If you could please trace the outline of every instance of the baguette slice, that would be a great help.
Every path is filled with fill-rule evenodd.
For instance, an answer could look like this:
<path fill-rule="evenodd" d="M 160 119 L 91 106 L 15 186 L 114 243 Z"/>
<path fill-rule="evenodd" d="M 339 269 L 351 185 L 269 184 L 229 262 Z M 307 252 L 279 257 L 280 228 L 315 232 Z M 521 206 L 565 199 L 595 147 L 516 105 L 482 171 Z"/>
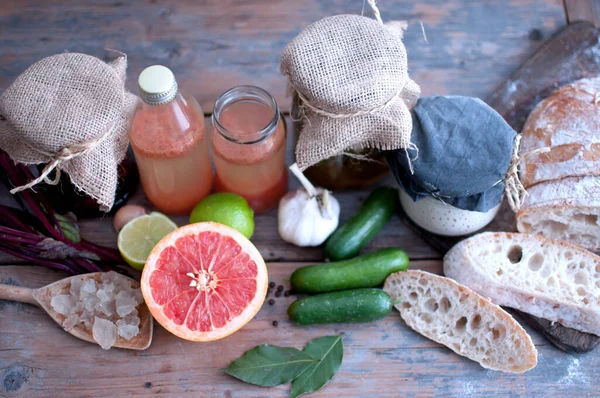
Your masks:
<path fill-rule="evenodd" d="M 540 236 L 514 233 L 482 233 L 456 244 L 444 257 L 444 274 L 490 298 L 496 304 L 513 308 L 563 325 L 584 332 L 600 335 L 600 257 L 571 244 L 546 239 Z"/>
<path fill-rule="evenodd" d="M 406 324 L 419 333 L 430 339 L 446 346 L 458 354 L 480 363 L 485 368 L 507 372 L 522 373 L 535 367 L 537 363 L 537 351 L 529 335 L 507 312 L 467 288 L 450 279 L 414 269 L 390 275 L 385 281 L 384 289 L 394 301 L 401 300 L 396 306 Z"/>

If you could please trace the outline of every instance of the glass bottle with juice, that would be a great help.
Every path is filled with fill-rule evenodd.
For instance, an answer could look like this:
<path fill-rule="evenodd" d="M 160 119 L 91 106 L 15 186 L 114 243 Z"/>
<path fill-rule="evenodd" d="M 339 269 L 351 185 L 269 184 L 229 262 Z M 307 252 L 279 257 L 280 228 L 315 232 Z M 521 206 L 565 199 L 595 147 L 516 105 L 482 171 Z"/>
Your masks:
<path fill-rule="evenodd" d="M 173 73 L 167 67 L 155 65 L 145 69 L 139 76 L 138 83 L 141 100 L 134 116 L 129 136 L 137 164 L 142 185 L 149 200 L 158 210 L 168 214 L 188 214 L 194 206 L 211 192 L 213 179 L 212 167 L 210 159 L 203 111 L 195 99 L 190 95 L 179 90 Z"/>
<path fill-rule="evenodd" d="M 256 213 L 267 211 L 277 206 L 281 197 L 287 192 L 287 170 L 285 166 L 286 127 L 275 100 L 267 91 L 254 86 L 239 86 L 231 89 L 220 96 L 216 101 L 213 113 L 213 132 L 211 137 L 213 157 L 216 171 L 215 187 L 218 192 L 231 192 L 243 196 Z"/>

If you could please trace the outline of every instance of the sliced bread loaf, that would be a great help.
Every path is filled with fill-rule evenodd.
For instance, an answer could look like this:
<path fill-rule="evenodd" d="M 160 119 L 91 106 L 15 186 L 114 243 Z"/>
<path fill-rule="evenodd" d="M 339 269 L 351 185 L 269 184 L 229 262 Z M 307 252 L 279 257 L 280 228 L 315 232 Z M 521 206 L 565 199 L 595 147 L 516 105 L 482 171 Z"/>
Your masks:
<path fill-rule="evenodd" d="M 530 337 L 522 327 L 505 311 L 466 287 L 461 285 L 450 279 L 415 269 L 390 275 L 385 281 L 384 289 L 395 301 L 400 300 L 396 306 L 406 324 L 419 333 L 430 339 L 446 346 L 458 354 L 478 362 L 485 368 L 502 371 L 520 373 L 530 370 L 537 364 L 537 351 Z"/>
<path fill-rule="evenodd" d="M 531 234 L 538 234 L 547 238 L 569 242 L 591 250 L 600 250 L 600 176 L 591 175 L 583 177 L 570 177 L 538 184 L 528 189 L 528 194 L 522 206 L 517 214 L 517 229 L 521 232 Z"/>
<path fill-rule="evenodd" d="M 445 275 L 487 297 L 497 304 L 517 309 L 535 316 L 557 322 L 565 326 L 584 332 L 600 335 L 600 257 L 571 244 L 549 240 L 539 236 L 513 233 L 480 233 L 455 245 L 444 257 L 444 271 Z"/>
<path fill-rule="evenodd" d="M 579 80 L 561 87 L 555 91 L 547 98 L 538 103 L 529 116 L 522 130 L 521 153 L 526 153 L 539 148 L 548 147 L 551 151 L 525 158 L 521 170 L 521 177 L 525 186 L 529 187 L 538 183 L 574 176 L 583 176 L 591 174 L 600 175 L 600 109 L 598 105 L 600 90 L 600 77 Z"/>

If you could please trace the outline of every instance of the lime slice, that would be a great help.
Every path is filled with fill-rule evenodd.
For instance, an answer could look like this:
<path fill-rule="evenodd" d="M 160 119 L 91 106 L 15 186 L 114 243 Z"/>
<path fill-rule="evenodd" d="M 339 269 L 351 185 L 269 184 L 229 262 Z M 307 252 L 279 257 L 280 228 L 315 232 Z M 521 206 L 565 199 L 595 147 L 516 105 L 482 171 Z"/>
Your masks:
<path fill-rule="evenodd" d="M 207 222 L 215 222 L 220 223 L 235 229 L 242 233 L 246 238 L 250 239 L 254 231 L 254 213 L 252 209 L 244 198 L 234 193 L 217 193 L 207 197 L 195 206 L 190 216 L 190 223 Z"/>
<path fill-rule="evenodd" d="M 163 214 L 157 212 L 153 212 L 147 215 L 143 215 L 132 220 L 125 225 L 118 234 L 118 248 L 123 258 L 129 265 L 138 270 L 142 270 L 148 256 L 156 244 L 166 235 L 178 228 L 173 221 Z"/>

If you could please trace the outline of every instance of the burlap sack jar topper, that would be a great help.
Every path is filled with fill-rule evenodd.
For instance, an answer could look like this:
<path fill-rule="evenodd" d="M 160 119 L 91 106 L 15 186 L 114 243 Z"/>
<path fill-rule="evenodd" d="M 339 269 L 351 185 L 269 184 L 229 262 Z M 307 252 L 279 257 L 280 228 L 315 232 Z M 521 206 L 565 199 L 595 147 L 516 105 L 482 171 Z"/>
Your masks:
<path fill-rule="evenodd" d="M 328 158 L 355 150 L 370 148 L 391 150 L 411 147 L 410 136 L 412 125 L 409 108 L 419 96 L 420 88 L 408 76 L 406 51 L 402 41 L 402 33 L 407 23 L 397 22 L 384 25 L 373 1 L 369 1 L 375 13 L 376 20 L 356 15 L 339 15 L 326 18 L 310 25 L 288 44 L 281 56 L 280 72 L 287 77 L 291 91 L 298 100 L 302 115 L 305 119 L 296 148 L 296 161 L 301 170 Z"/>
<path fill-rule="evenodd" d="M 11 193 L 31 188 L 42 182 L 53 185 L 58 183 L 62 172 L 67 173 L 72 184 L 81 191 L 96 200 L 101 210 L 108 211 L 113 205 L 118 179 L 117 165 L 124 159 L 129 142 L 127 132 L 128 126 L 138 98 L 125 90 L 127 60 L 124 54 L 108 64 L 95 57 L 77 53 L 65 53 L 42 59 L 28 68 L 0 97 L 0 148 L 8 153 L 14 161 L 26 164 L 46 164 L 40 176 L 26 185 L 14 188 Z"/>

